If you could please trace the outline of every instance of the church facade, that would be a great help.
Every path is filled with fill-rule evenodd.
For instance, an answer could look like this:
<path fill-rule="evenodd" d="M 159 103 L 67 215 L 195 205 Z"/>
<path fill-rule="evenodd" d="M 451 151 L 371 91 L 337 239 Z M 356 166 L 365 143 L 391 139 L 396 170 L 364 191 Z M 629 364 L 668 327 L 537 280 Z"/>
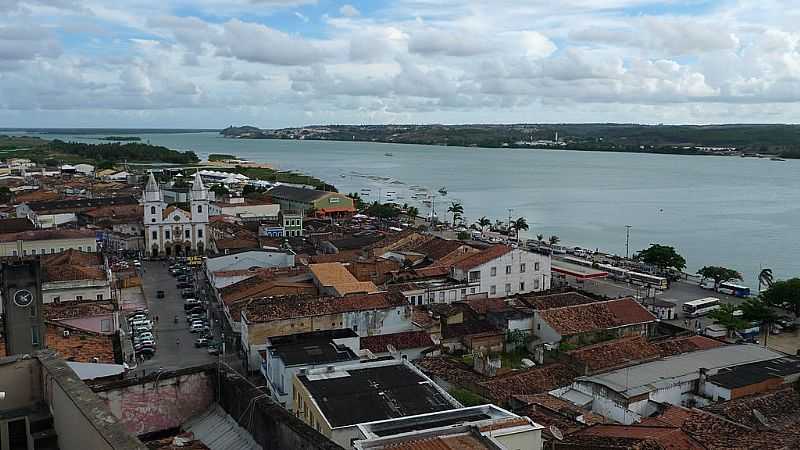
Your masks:
<path fill-rule="evenodd" d="M 202 255 L 206 252 L 208 239 L 207 227 L 209 219 L 208 206 L 208 192 L 203 183 L 198 172 L 196 173 L 191 187 L 188 210 L 174 205 L 168 205 L 164 200 L 163 194 L 151 171 L 143 194 L 144 206 L 145 247 L 148 255 L 153 257 L 172 256 Z"/>

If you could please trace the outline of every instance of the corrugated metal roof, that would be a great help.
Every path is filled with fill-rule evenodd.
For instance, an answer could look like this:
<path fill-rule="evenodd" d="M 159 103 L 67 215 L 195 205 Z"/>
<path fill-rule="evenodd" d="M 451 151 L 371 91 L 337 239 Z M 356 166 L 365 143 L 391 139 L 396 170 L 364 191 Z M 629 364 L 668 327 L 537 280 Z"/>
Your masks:
<path fill-rule="evenodd" d="M 193 433 L 195 439 L 199 440 L 211 450 L 262 450 L 261 446 L 257 444 L 249 433 L 238 425 L 236 421 L 219 406 L 216 405 L 203 414 L 192 418 L 183 425 L 184 430 Z"/>

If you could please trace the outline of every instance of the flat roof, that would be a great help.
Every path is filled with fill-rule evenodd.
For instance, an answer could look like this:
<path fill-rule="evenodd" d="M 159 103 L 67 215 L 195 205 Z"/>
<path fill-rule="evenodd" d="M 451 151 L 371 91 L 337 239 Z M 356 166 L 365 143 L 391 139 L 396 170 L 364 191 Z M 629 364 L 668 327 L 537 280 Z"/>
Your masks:
<path fill-rule="evenodd" d="M 762 382 L 771 378 L 781 378 L 795 374 L 800 373 L 800 357 L 794 356 L 785 356 L 785 357 L 721 369 L 717 374 L 708 377 L 708 381 L 714 384 L 730 389 L 738 388 Z"/>
<path fill-rule="evenodd" d="M 784 355 L 758 345 L 750 344 L 739 344 L 682 354 L 597 375 L 579 378 L 575 381 L 594 383 L 604 386 L 626 397 L 632 397 L 643 394 L 684 381 L 692 380 L 699 376 L 699 369 L 704 368 L 709 370 L 780 358 Z"/>
<path fill-rule="evenodd" d="M 553 259 L 551 263 L 551 271 L 564 274 L 575 277 L 579 279 L 585 279 L 602 278 L 607 277 L 608 273 L 604 271 L 598 270 L 591 267 L 582 266 L 561 260 L 557 260 Z"/>
<path fill-rule="evenodd" d="M 298 376 L 299 381 L 306 387 L 323 414 L 333 428 L 341 427 L 393 418 L 454 409 L 458 406 L 453 404 L 430 379 L 413 370 L 404 363 L 393 364 L 338 367 L 332 372 L 313 372 Z"/>
<path fill-rule="evenodd" d="M 358 360 L 358 356 L 348 347 L 344 345 L 338 345 L 332 340 L 341 338 L 358 337 L 351 329 L 345 330 L 334 330 L 342 333 L 315 332 L 270 339 L 269 349 L 271 353 L 283 360 L 286 366 L 303 365 L 318 365 L 327 363 Z"/>

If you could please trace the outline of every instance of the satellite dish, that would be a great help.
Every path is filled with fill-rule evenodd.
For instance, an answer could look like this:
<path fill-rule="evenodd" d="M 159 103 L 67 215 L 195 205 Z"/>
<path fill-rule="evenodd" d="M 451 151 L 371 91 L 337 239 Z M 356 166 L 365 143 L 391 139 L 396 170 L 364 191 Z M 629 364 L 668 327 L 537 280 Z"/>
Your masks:
<path fill-rule="evenodd" d="M 550 433 L 554 436 L 554 438 L 560 441 L 564 439 L 563 433 L 561 431 L 558 427 L 554 425 L 550 425 L 549 428 Z"/>
<path fill-rule="evenodd" d="M 756 419 L 761 425 L 767 428 L 769 428 L 768 420 L 767 419 L 759 410 L 755 409 L 752 410 L 753 415 Z"/>

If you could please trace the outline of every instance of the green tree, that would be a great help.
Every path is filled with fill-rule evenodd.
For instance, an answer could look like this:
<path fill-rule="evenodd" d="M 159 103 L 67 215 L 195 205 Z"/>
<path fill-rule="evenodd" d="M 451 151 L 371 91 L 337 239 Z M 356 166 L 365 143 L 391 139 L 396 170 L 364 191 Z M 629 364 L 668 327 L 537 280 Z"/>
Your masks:
<path fill-rule="evenodd" d="M 447 211 L 453 215 L 453 225 L 455 226 L 458 219 L 462 217 L 464 210 L 463 205 L 459 202 L 453 201 L 449 207 Z"/>
<path fill-rule="evenodd" d="M 745 320 L 752 322 L 758 322 L 765 334 L 764 343 L 765 347 L 767 344 L 767 339 L 773 323 L 778 319 L 778 315 L 773 311 L 771 307 L 764 302 L 761 298 L 750 298 L 741 304 L 742 316 Z"/>
<path fill-rule="evenodd" d="M 1 186 L 3 187 L 0 187 L 0 203 L 8 203 L 12 200 L 13 196 L 12 192 L 9 187 L 5 186 Z"/>
<path fill-rule="evenodd" d="M 716 291 L 721 283 L 733 280 L 742 280 L 742 275 L 738 272 L 732 269 L 718 266 L 706 266 L 697 271 L 697 274 L 701 275 L 705 279 L 714 279 L 714 290 Z"/>
<path fill-rule="evenodd" d="M 174 180 L 172 186 L 176 188 L 186 188 L 190 186 L 188 182 L 182 178 L 177 178 L 179 179 Z"/>
<path fill-rule="evenodd" d="M 732 336 L 735 331 L 746 328 L 748 324 L 744 319 L 736 316 L 736 306 L 729 304 L 724 304 L 718 309 L 709 314 L 709 317 L 713 319 L 725 328 L 729 337 Z"/>
<path fill-rule="evenodd" d="M 513 221 L 511 226 L 515 231 L 517 242 L 519 239 L 519 235 L 520 231 L 526 231 L 529 229 L 529 225 L 524 217 L 520 217 Z"/>
<path fill-rule="evenodd" d="M 676 251 L 674 247 L 657 244 L 652 244 L 649 248 L 639 251 L 636 258 L 646 263 L 657 267 L 662 273 L 671 268 L 678 270 L 683 270 L 686 266 L 686 260 Z"/>
<path fill-rule="evenodd" d="M 492 224 L 491 220 L 486 217 L 487 216 L 482 216 L 476 223 L 477 226 L 479 230 L 483 232 L 484 230 Z"/>
<path fill-rule="evenodd" d="M 222 184 L 217 183 L 213 185 L 210 189 L 214 193 L 217 198 L 220 198 L 230 193 L 229 192 L 228 188 Z M 246 195 L 247 189 L 253 187 L 248 185 L 243 190 L 243 195 Z"/>
<path fill-rule="evenodd" d="M 767 305 L 782 307 L 787 307 L 793 311 L 796 315 L 800 315 L 800 278 L 793 278 L 788 280 L 776 281 L 767 289 L 761 293 L 761 297 Z"/>
<path fill-rule="evenodd" d="M 396 206 L 392 204 L 388 203 L 382 204 L 376 201 L 375 201 L 366 208 L 365 213 L 371 216 L 376 217 L 380 219 L 392 219 L 397 217 L 401 214 L 401 210 Z"/>
<path fill-rule="evenodd" d="M 758 292 L 760 293 L 762 290 L 762 286 L 766 286 L 768 288 L 774 284 L 774 278 L 772 270 L 773 269 L 765 268 L 760 271 L 758 278 Z"/>
<path fill-rule="evenodd" d="M 365 203 L 363 199 L 358 192 L 353 192 L 346 195 L 353 200 L 356 210 L 360 211 L 364 208 L 365 204 Z"/>
<path fill-rule="evenodd" d="M 418 208 L 413 206 L 409 206 L 406 210 L 406 214 L 409 218 L 414 219 L 415 219 L 419 216 L 419 212 Z"/>
<path fill-rule="evenodd" d="M 542 234 L 537 234 L 536 237 L 537 241 L 541 244 L 544 240 L 544 235 Z"/>
<path fill-rule="evenodd" d="M 554 246 L 558 244 L 560 242 L 560 238 L 559 237 L 555 235 L 551 235 L 548 240 L 550 245 L 550 246 Z"/>
<path fill-rule="evenodd" d="M 457 238 L 459 240 L 469 240 L 471 237 L 470 233 L 466 231 L 460 231 L 459 233 L 458 231 Z"/>

